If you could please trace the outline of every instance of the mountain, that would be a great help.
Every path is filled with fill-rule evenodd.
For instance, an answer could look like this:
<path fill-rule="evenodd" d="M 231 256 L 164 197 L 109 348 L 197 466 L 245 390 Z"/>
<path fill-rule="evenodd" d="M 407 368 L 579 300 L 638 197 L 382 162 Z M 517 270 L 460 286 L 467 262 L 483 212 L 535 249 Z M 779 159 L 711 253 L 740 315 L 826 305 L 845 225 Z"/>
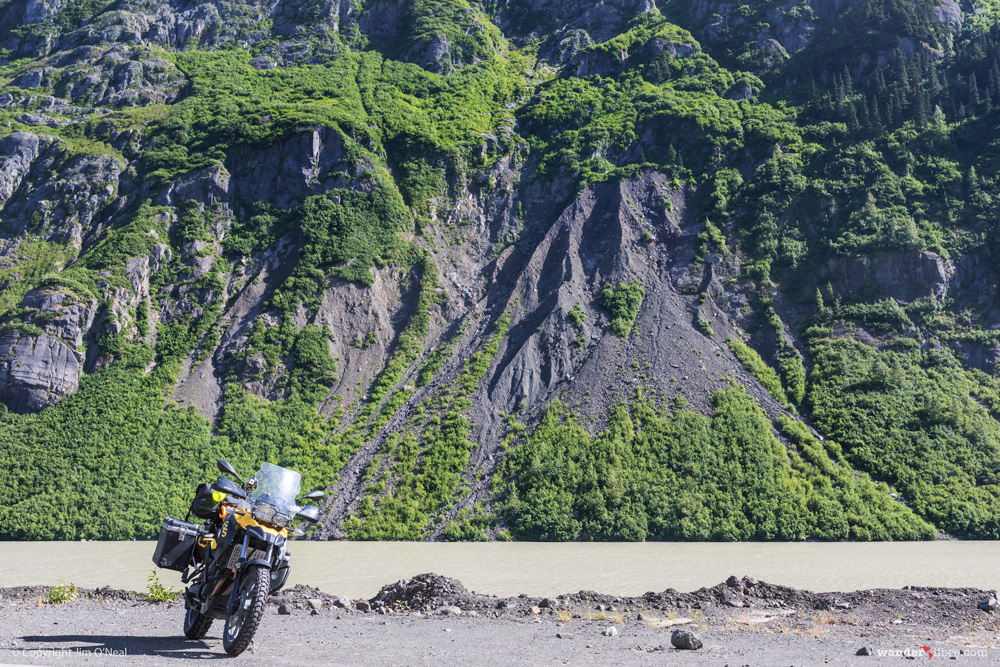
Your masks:
<path fill-rule="evenodd" d="M 214 476 L 214 458 L 226 458 L 246 472 L 265 459 L 303 471 L 305 486 L 330 490 L 315 539 L 856 540 L 1000 537 L 1000 109 L 1000 3 L 996 0 L 578 1 L 532 0 L 250 0 L 0 0 L 0 466 L 0 539 L 149 538 L 165 514 L 184 515 L 196 484 Z"/>

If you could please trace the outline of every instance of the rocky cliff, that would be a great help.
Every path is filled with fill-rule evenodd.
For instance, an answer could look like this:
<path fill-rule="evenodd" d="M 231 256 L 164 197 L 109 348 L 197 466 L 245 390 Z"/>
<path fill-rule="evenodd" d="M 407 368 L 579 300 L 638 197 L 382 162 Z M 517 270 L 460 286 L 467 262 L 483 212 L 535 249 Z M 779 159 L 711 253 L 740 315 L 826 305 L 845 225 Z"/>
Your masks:
<path fill-rule="evenodd" d="M 1000 455 L 996 238 L 997 163 L 977 149 L 976 136 L 996 136 L 996 26 L 979 4 L 813 1 L 777 4 L 440 0 L 303 3 L 53 2 L 13 0 L 0 5 L 0 395 L 9 434 L 4 457 L 36 456 L 48 437 L 55 452 L 74 447 L 71 430 L 102 410 L 135 424 L 133 449 L 178 469 L 164 491 L 174 509 L 212 456 L 230 456 L 246 467 L 264 458 L 297 467 L 331 492 L 317 537 L 474 539 L 505 536 L 745 538 L 926 537 L 931 525 L 952 534 L 989 536 L 996 528 L 993 472 Z M 767 459 L 768 493 L 786 483 L 803 495 L 797 529 L 746 505 L 746 526 L 704 499 L 728 497 L 724 480 L 698 472 L 746 458 L 740 475 Z M 573 464 L 550 482 L 572 498 L 577 533 L 544 532 L 526 513 L 525 494 L 541 493 L 539 461 L 519 468 L 542 439 Z M 898 391 L 889 456 L 867 439 L 874 396 Z M 952 448 L 932 457 L 954 467 L 969 450 L 975 462 L 960 476 L 913 473 L 917 452 Z M 125 444 L 103 439 L 72 455 L 99 480 L 104 459 Z M 702 433 L 720 462 L 678 465 Z M 134 526 L 110 518 L 101 535 L 140 535 L 156 522 L 148 516 Z M 586 528 L 595 506 L 587 485 L 596 485 L 608 525 Z M 885 514 L 859 521 L 849 499 L 862 498 Z M 25 480 L 13 486 L 9 505 L 36 502 Z M 845 36 L 863 34 L 856 54 L 833 57 Z M 577 463 L 597 480 L 562 489 Z M 637 533 L 622 493 L 644 503 Z M 948 497 L 961 498 L 978 519 L 941 507 Z M 63 490 L 60 512 L 83 512 L 72 491 Z M 654 445 L 654 433 L 677 428 L 676 443 Z M 818 517 L 854 516 L 835 531 Z M 695 509 L 674 492 L 691 482 Z M 0 535 L 37 536 L 30 528 L 12 527 Z"/>

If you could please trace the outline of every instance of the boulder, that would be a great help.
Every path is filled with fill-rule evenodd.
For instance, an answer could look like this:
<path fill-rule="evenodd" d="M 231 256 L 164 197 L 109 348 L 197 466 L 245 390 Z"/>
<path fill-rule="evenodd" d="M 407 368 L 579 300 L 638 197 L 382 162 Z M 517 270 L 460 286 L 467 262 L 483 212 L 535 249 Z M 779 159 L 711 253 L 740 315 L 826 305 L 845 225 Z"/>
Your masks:
<path fill-rule="evenodd" d="M 684 629 L 678 629 L 673 631 L 671 638 L 671 643 L 675 648 L 683 650 L 697 650 L 702 648 L 703 644 L 700 638 L 692 631 Z"/>

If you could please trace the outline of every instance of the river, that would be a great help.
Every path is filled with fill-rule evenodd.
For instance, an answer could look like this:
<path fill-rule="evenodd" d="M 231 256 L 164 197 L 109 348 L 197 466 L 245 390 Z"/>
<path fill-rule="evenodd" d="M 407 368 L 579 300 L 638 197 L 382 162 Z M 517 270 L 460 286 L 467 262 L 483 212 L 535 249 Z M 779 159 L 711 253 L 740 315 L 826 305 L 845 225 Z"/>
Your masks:
<path fill-rule="evenodd" d="M 456 578 L 476 592 L 505 596 L 527 593 L 539 596 L 590 590 L 627 597 L 670 588 L 688 591 L 722 582 L 730 575 L 750 575 L 764 581 L 817 591 L 846 591 L 877 587 L 930 586 L 1000 588 L 1000 542 L 968 541 L 869 543 L 417 543 L 395 542 L 292 542 L 292 583 L 307 583 L 329 593 L 357 598 L 373 596 L 383 584 L 429 571 Z M 0 542 L 0 587 L 65 582 L 89 588 L 104 586 L 144 591 L 152 565 L 153 542 Z M 157 570 L 164 585 L 179 586 L 179 573 Z"/>

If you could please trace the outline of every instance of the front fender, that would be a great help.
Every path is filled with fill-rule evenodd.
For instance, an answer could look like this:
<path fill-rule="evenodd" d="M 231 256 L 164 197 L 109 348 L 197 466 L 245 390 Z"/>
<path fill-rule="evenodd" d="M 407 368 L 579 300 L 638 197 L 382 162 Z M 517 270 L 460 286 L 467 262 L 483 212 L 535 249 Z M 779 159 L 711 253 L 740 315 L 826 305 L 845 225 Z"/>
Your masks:
<path fill-rule="evenodd" d="M 252 539 L 269 545 L 282 546 L 285 542 L 285 538 L 281 535 L 266 530 L 260 526 L 255 525 L 251 525 L 246 527 L 246 534 Z"/>

